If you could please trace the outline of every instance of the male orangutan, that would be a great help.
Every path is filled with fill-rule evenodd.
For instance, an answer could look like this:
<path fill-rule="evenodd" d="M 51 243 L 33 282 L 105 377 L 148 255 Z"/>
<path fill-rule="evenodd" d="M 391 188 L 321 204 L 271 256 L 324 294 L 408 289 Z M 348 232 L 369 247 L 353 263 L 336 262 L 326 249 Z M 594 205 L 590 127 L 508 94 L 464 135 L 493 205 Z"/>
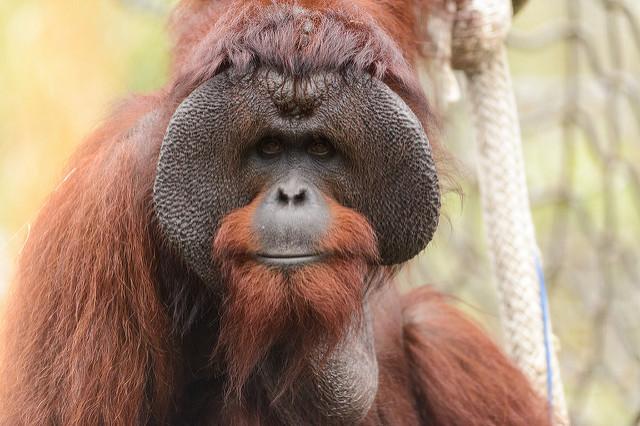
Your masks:
<path fill-rule="evenodd" d="M 0 419 L 1 425 L 540 425 L 549 423 L 545 405 L 533 392 L 523 376 L 478 328 L 449 306 L 433 290 L 422 288 L 401 296 L 391 282 L 399 265 L 415 256 L 429 243 L 439 219 L 440 190 L 432 153 L 433 119 L 416 75 L 421 16 L 430 12 L 427 0 L 232 1 L 228 0 L 188 0 L 179 5 L 173 19 L 176 41 L 170 84 L 154 95 L 128 100 L 79 150 L 63 183 L 54 191 L 33 227 L 20 259 L 16 285 L 9 303 L 1 348 Z"/>

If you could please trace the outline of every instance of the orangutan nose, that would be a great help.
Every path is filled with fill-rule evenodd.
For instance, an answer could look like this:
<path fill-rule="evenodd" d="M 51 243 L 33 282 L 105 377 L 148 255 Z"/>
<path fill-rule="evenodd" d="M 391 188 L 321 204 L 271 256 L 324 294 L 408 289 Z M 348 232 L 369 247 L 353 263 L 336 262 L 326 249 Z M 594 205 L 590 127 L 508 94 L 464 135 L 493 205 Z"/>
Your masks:
<path fill-rule="evenodd" d="M 292 175 L 275 184 L 268 192 L 262 203 L 258 207 L 252 224 L 259 241 L 261 258 L 280 259 L 285 262 L 318 255 L 318 249 L 321 240 L 327 232 L 330 221 L 330 212 L 328 206 L 319 190 L 313 185 L 296 175 Z"/>

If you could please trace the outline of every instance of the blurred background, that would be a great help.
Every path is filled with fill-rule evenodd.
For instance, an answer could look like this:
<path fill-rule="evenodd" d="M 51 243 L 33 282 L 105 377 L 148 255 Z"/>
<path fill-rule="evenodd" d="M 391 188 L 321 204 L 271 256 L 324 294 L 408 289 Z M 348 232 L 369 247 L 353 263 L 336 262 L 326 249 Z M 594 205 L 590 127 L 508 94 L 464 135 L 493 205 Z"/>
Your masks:
<path fill-rule="evenodd" d="M 574 425 L 639 425 L 640 415 L 640 3 L 636 0 L 531 0 L 516 19 L 508 44 L 522 124 L 528 181 L 539 243 L 543 253 L 553 320 L 568 403 Z M 171 0 L 3 0 L 0 4 L 0 298 L 6 293 L 16 256 L 45 197 L 62 180 L 62 169 L 73 150 L 107 113 L 114 102 L 131 92 L 147 92 L 160 87 L 166 80 L 169 40 L 164 27 Z M 457 296 L 461 307 L 501 338 L 495 291 L 488 262 L 475 175 L 475 148 L 466 99 L 448 109 L 445 121 L 446 144 L 457 160 L 457 181 L 465 195 L 449 194 L 445 197 L 444 215 L 434 243 L 400 275 L 406 286 L 430 283 Z"/>

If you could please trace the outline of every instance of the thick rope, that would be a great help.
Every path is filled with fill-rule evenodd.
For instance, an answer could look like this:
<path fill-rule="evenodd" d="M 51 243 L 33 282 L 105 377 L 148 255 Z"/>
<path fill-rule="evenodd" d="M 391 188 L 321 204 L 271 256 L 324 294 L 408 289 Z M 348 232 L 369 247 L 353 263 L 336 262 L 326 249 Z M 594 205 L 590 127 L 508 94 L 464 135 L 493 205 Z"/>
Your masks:
<path fill-rule="evenodd" d="M 541 289 L 536 264 L 538 253 L 531 216 L 520 139 L 520 132 L 505 50 L 501 49 L 494 57 L 486 61 L 481 70 L 468 74 L 470 100 L 472 105 L 478 152 L 478 173 L 486 228 L 494 271 L 496 275 L 501 315 L 508 352 L 542 395 L 547 395 L 555 412 L 556 424 L 568 424 L 565 404 L 557 358 L 552 346 L 550 321 Z M 547 382 L 551 371 L 551 383 Z"/>
<path fill-rule="evenodd" d="M 554 424 L 569 425 L 557 358 L 553 346 L 551 326 L 541 268 L 537 269 L 540 261 L 530 209 L 517 111 L 506 54 L 504 42 L 511 25 L 512 8 L 510 0 L 438 0 L 430 18 L 427 30 L 430 41 L 427 51 L 440 66 L 442 75 L 451 75 L 451 67 L 464 71 L 467 77 L 478 151 L 478 172 L 485 223 L 492 263 L 497 283 L 500 311 L 504 332 L 507 352 L 527 376 L 536 390 L 548 399 L 553 411 Z M 444 97 L 457 92 L 446 87 Z M 449 29 L 450 33 L 442 34 L 443 29 Z M 453 81 L 448 77 L 440 81 Z"/>

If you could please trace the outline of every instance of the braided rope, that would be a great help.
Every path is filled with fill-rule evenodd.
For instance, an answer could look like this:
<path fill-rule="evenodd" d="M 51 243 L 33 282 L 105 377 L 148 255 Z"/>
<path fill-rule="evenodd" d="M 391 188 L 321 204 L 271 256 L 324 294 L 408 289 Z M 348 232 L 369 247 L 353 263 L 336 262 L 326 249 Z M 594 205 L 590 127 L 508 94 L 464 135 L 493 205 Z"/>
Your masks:
<path fill-rule="evenodd" d="M 501 49 L 494 57 L 486 61 L 481 71 L 468 74 L 470 99 L 472 104 L 478 151 L 478 171 L 487 236 L 498 287 L 499 302 L 508 352 L 540 393 L 549 397 L 555 410 L 556 424 L 568 424 L 566 409 L 556 354 L 551 349 L 550 366 L 547 365 L 545 329 L 538 276 L 535 263 L 538 253 L 529 205 L 515 101 L 513 95 L 505 51 Z M 552 368 L 551 385 L 553 393 L 549 395 L 547 379 L 548 368 Z M 551 335 L 551 327 L 549 322 L 547 329 Z"/>
<path fill-rule="evenodd" d="M 473 114 L 478 153 L 478 174 L 482 199 L 483 213 L 494 272 L 496 276 L 501 317 L 503 325 L 507 351 L 541 395 L 546 395 L 553 408 L 554 424 L 569 425 L 556 353 L 553 350 L 551 325 L 546 307 L 546 297 L 542 277 L 536 269 L 539 254 L 530 210 L 517 111 L 504 43 L 511 24 L 512 9 L 510 0 L 438 0 L 427 28 L 430 44 L 427 49 L 441 66 L 443 75 L 451 75 L 450 65 L 465 72 L 469 83 L 468 87 Z M 451 32 L 444 35 L 440 31 L 448 26 Z M 445 93 L 456 92 L 450 88 L 445 88 Z"/>

